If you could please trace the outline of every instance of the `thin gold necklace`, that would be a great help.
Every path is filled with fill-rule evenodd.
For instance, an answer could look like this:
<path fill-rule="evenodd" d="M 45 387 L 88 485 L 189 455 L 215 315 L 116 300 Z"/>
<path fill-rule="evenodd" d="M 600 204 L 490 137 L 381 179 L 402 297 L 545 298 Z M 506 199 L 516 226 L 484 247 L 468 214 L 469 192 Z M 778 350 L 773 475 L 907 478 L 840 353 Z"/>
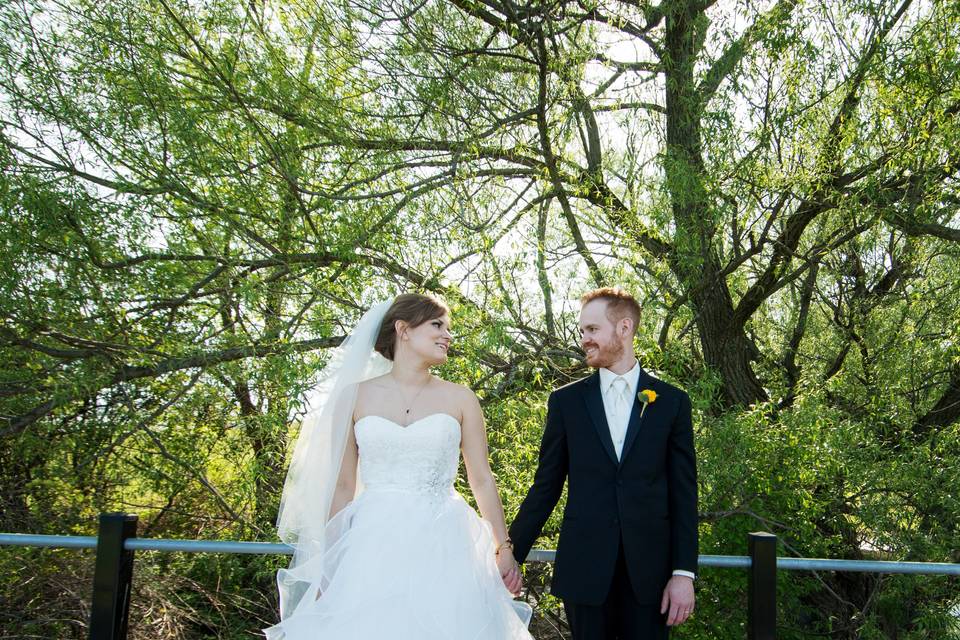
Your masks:
<path fill-rule="evenodd" d="M 404 419 L 407 420 L 415 402 L 423 391 L 432 381 L 432 374 L 425 383 L 420 388 L 410 401 L 406 403 L 406 397 L 400 389 L 400 383 L 394 378 L 396 389 L 402 400 L 404 400 L 403 404 L 407 405 L 404 412 Z"/>

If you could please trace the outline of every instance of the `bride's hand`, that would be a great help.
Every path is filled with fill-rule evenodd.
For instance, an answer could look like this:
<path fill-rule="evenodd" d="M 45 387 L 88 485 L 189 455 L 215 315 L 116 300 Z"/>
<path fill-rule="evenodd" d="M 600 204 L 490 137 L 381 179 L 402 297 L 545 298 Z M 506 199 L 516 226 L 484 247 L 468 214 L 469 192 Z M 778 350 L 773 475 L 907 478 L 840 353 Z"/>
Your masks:
<path fill-rule="evenodd" d="M 505 586 L 514 596 L 519 595 L 522 585 L 522 576 L 518 564 L 508 549 L 507 551 L 497 554 L 496 559 L 497 566 Z"/>

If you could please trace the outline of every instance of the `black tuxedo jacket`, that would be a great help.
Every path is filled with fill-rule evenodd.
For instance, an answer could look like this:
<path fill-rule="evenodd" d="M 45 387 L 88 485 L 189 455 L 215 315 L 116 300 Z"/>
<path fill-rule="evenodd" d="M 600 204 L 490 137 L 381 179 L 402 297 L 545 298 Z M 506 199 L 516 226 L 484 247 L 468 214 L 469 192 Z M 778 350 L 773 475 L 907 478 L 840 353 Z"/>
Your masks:
<path fill-rule="evenodd" d="M 658 394 L 656 400 L 648 405 L 641 418 L 641 403 L 635 399 L 621 457 L 618 462 L 605 416 L 598 372 L 555 391 L 549 397 L 537 471 L 533 484 L 509 530 L 517 561 L 523 562 L 560 497 L 566 479 L 569 488 L 557 548 L 551 593 L 576 604 L 599 605 L 605 600 L 613 577 L 621 537 L 627 570 L 638 603 L 659 605 L 665 585 L 675 569 L 696 572 L 698 553 L 696 469 L 689 396 L 683 391 L 651 376 L 641 369 L 637 390 L 652 389 Z"/>

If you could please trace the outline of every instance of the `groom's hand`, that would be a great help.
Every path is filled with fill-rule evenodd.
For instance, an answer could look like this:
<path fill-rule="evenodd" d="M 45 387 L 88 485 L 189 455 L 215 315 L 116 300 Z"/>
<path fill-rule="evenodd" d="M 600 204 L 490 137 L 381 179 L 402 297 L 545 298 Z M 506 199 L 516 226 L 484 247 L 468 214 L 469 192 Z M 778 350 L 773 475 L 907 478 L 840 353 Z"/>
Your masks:
<path fill-rule="evenodd" d="M 671 577 L 667 584 L 663 594 L 661 606 L 661 614 L 668 613 L 667 620 L 667 625 L 672 626 L 678 625 L 686 621 L 694 609 L 695 600 L 693 582 L 691 578 L 679 575 Z"/>

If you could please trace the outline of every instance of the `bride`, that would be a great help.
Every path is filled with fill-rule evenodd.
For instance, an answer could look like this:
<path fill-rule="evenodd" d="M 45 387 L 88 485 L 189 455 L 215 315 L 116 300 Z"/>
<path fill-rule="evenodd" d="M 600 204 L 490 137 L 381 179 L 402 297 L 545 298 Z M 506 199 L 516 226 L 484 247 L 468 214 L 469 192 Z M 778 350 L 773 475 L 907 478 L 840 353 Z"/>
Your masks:
<path fill-rule="evenodd" d="M 265 630 L 268 640 L 529 640 L 530 606 L 511 599 L 521 588 L 520 571 L 514 559 L 499 495 L 489 464 L 483 415 L 476 396 L 467 388 L 431 375 L 430 368 L 446 361 L 451 338 L 448 309 L 442 302 L 428 295 L 404 294 L 371 308 L 331 359 L 322 381 L 316 387 L 289 466 L 278 521 L 279 536 L 296 550 L 289 568 L 278 572 L 282 622 Z M 469 483 L 482 516 L 482 521 L 454 489 L 461 450 Z"/>

